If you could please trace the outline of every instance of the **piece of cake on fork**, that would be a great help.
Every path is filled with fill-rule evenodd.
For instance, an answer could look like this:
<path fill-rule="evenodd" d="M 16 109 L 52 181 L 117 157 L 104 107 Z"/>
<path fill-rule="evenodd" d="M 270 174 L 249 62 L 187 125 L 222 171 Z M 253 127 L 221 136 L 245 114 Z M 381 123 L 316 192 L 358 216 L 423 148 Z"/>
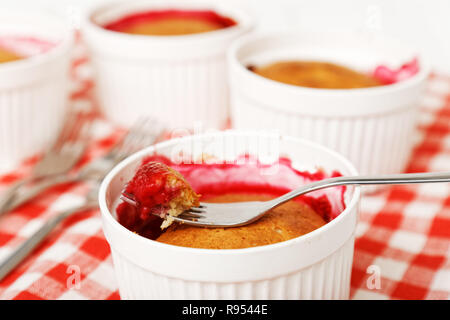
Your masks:
<path fill-rule="evenodd" d="M 164 164 L 159 162 L 149 162 L 142 165 L 137 171 L 133 178 L 128 183 L 123 193 L 123 199 L 130 205 L 134 206 L 137 210 L 127 210 L 127 221 L 132 223 L 145 224 L 145 220 L 152 219 L 155 215 L 164 219 L 161 228 L 163 229 L 169 226 L 173 222 L 173 218 L 191 207 L 198 206 L 200 195 L 198 195 L 180 173 Z"/>

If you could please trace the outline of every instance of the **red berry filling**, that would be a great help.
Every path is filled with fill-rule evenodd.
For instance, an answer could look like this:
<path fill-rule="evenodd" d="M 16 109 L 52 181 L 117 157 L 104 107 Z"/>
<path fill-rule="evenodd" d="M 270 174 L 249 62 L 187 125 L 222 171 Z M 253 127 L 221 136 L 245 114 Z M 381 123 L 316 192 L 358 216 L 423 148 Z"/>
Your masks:
<path fill-rule="evenodd" d="M 402 81 L 411 77 L 418 73 L 419 69 L 419 64 L 417 58 L 414 59 L 404 64 L 396 70 L 383 65 L 377 67 L 374 72 L 373 75 L 377 80 L 386 85 L 396 83 Z"/>

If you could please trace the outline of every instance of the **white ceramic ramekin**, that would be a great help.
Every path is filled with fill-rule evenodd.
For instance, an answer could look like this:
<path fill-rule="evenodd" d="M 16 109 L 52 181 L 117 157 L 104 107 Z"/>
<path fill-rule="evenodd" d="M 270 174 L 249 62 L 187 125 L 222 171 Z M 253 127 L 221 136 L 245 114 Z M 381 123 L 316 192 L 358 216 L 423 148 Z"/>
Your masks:
<path fill-rule="evenodd" d="M 423 60 L 419 59 L 420 71 L 410 79 L 391 85 L 369 88 L 346 90 L 317 89 L 294 86 L 270 80 L 257 75 L 246 68 L 248 64 L 258 65 L 288 59 L 327 61 L 349 66 L 357 70 L 369 71 L 381 64 L 396 67 L 416 57 L 418 52 L 391 39 L 371 34 L 353 33 L 330 33 L 299 32 L 295 33 L 280 33 L 246 37 L 237 41 L 228 52 L 230 72 L 232 121 L 233 126 L 238 129 L 261 129 L 265 128 L 278 129 L 280 133 L 308 139 L 332 148 L 347 157 L 355 166 L 361 174 L 379 174 L 401 172 L 405 167 L 412 147 L 415 124 L 421 95 L 429 69 Z"/>
<path fill-rule="evenodd" d="M 346 175 L 356 175 L 354 167 L 342 156 L 324 147 L 301 139 L 251 132 L 228 131 L 219 133 L 185 137 L 164 142 L 136 153 L 119 164 L 107 175 L 100 188 L 99 199 L 105 236 L 110 245 L 121 297 L 125 299 L 345 299 L 349 297 L 350 279 L 354 245 L 354 233 L 357 217 L 360 192 L 358 188 L 349 187 L 345 194 L 346 209 L 335 219 L 324 226 L 306 235 L 285 242 L 252 248 L 220 250 L 187 248 L 165 244 L 150 240 L 131 232 L 117 222 L 114 216 L 114 206 L 125 184 L 132 177 L 142 158 L 155 152 L 168 156 L 182 154 L 193 155 L 194 160 L 203 153 L 222 159 L 232 160 L 245 153 L 253 154 L 261 160 L 276 159 L 280 156 L 288 156 L 297 165 L 307 168 L 323 167 L 329 170 L 335 169 Z"/>
<path fill-rule="evenodd" d="M 53 42 L 55 46 L 46 51 L 21 60 L 0 64 L 0 171 L 7 171 L 17 166 L 21 160 L 42 150 L 55 139 L 61 127 L 66 113 L 69 78 L 70 50 L 72 43 L 72 33 L 68 25 L 51 15 L 45 13 L 3 8 L 0 12 L 0 37 L 26 37 Z M 33 45 L 29 45 L 27 50 L 34 51 Z"/>
<path fill-rule="evenodd" d="M 226 50 L 233 40 L 250 30 L 252 24 L 248 16 L 241 12 L 208 2 L 190 1 L 181 2 L 161 1 L 126 1 L 126 2 L 110 4 L 95 8 L 85 15 L 84 28 L 84 37 L 89 47 L 96 76 L 97 93 L 104 115 L 120 124 L 131 125 L 138 117 L 150 116 L 173 128 L 190 128 L 201 125 L 205 128 L 223 128 L 229 116 L 229 106 L 226 64 Z M 220 14 L 233 18 L 238 25 L 216 31 L 198 34 L 177 36 L 156 36 L 132 35 L 105 30 L 101 25 L 131 13 L 154 9 L 167 9 L 167 8 L 190 9 L 211 9 Z"/>

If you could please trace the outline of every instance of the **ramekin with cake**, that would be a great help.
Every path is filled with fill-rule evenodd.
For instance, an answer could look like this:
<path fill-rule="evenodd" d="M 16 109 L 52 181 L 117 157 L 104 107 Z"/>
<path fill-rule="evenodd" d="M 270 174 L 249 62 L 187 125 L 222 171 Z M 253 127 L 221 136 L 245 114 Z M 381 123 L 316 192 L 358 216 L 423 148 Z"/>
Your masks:
<path fill-rule="evenodd" d="M 276 197 L 303 184 L 336 175 L 355 175 L 356 171 L 348 161 L 336 153 L 316 144 L 299 139 L 252 132 L 229 131 L 218 133 L 185 137 L 161 143 L 133 155 L 115 167 L 102 183 L 99 197 L 105 235 L 110 245 L 121 297 L 128 299 L 346 299 L 349 294 L 354 238 L 360 192 L 358 187 L 336 187 L 313 192 L 290 201 L 268 213 L 257 221 L 245 226 L 230 228 L 202 228 L 179 224 L 171 218 L 187 208 L 202 202 L 228 202 L 265 200 Z"/>
<path fill-rule="evenodd" d="M 130 125 L 140 116 L 150 116 L 174 128 L 191 128 L 199 124 L 209 128 L 224 128 L 229 116 L 229 106 L 226 64 L 226 51 L 233 40 L 249 31 L 252 26 L 251 19 L 244 13 L 226 6 L 209 2 L 193 1 L 130 1 L 105 4 L 95 7 L 86 14 L 83 25 L 83 34 L 90 51 L 96 77 L 97 93 L 103 111 L 108 118 L 120 124 Z"/>
<path fill-rule="evenodd" d="M 231 90 L 232 124 L 236 129 L 251 129 L 276 128 L 280 133 L 312 140 L 336 150 L 348 158 L 356 167 L 361 174 L 378 174 L 399 173 L 405 168 L 414 140 L 415 125 L 421 97 L 428 73 L 428 66 L 417 50 L 392 39 L 378 34 L 346 31 L 334 32 L 317 32 L 298 31 L 248 36 L 237 41 L 228 52 Z"/>
<path fill-rule="evenodd" d="M 47 147 L 56 137 L 61 127 L 66 113 L 69 81 L 70 51 L 72 44 L 73 36 L 72 31 L 66 23 L 53 15 L 37 11 L 2 8 L 0 12 L 0 138 L 0 172 L 11 170 L 27 157 L 31 156 Z"/>

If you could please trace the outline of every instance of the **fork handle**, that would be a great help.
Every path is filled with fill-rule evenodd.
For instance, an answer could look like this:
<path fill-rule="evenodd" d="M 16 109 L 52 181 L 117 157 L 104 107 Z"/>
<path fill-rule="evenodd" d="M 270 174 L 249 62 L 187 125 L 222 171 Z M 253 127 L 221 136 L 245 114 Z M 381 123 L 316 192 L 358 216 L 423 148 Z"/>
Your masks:
<path fill-rule="evenodd" d="M 26 178 L 19 180 L 15 182 L 6 189 L 0 196 L 0 215 L 5 212 L 9 210 L 5 209 L 10 205 L 16 195 L 17 191 L 23 186 L 32 180 L 31 176 L 30 178 Z"/>
<path fill-rule="evenodd" d="M 345 176 L 321 180 L 296 189 L 284 195 L 270 201 L 271 203 L 271 209 L 296 197 L 313 191 L 335 186 L 350 185 L 360 185 L 401 184 L 429 183 L 450 182 L 450 172 L 433 172 L 431 173 L 413 173 L 388 175 L 372 176 Z"/>
<path fill-rule="evenodd" d="M 26 240 L 5 259 L 1 262 L 0 267 L 0 282 L 6 276 L 19 264 L 36 248 L 57 225 L 64 219 L 74 213 L 86 210 L 92 208 L 92 206 L 83 205 L 79 207 L 69 210 L 63 212 L 56 215 L 52 217 L 47 221 L 30 237 Z"/>
<path fill-rule="evenodd" d="M 43 180 L 36 185 L 28 189 L 22 194 L 16 194 L 17 188 L 14 192 L 9 200 L 9 201 L 3 203 L 0 207 L 0 216 L 5 213 L 14 209 L 33 198 L 40 193 L 50 187 L 57 184 L 72 182 L 76 182 L 80 180 L 78 177 L 60 176 L 54 176 Z M 18 189 L 21 185 L 17 187 Z"/>

